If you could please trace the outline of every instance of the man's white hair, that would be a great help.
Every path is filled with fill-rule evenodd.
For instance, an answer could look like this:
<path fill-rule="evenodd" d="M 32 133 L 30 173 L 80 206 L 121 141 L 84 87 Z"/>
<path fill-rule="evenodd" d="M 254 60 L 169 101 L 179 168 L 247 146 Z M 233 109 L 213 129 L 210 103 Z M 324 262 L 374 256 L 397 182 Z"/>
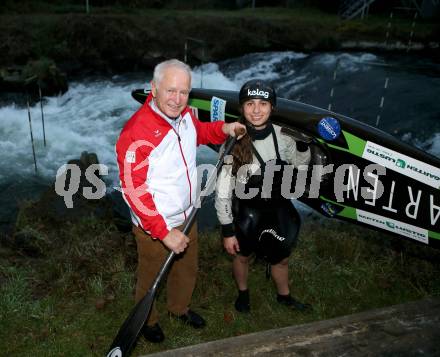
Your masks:
<path fill-rule="evenodd" d="M 184 71 L 188 74 L 190 81 L 190 87 L 191 85 L 191 68 L 185 63 L 179 60 L 175 59 L 171 59 L 162 62 L 156 65 L 154 69 L 153 76 L 153 80 L 156 86 L 160 83 L 163 78 L 166 69 L 173 67 Z"/>

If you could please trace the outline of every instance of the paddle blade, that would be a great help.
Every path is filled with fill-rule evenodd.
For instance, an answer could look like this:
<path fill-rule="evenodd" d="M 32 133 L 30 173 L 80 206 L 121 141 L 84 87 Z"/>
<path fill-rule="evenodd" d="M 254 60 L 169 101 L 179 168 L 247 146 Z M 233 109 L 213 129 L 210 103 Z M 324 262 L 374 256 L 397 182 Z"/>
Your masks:
<path fill-rule="evenodd" d="M 152 307 L 155 295 L 156 289 L 150 289 L 147 294 L 135 306 L 119 330 L 117 335 L 113 341 L 109 350 L 106 356 L 109 357 L 124 357 L 129 356 L 134 345 L 143 326 L 147 319 Z"/>

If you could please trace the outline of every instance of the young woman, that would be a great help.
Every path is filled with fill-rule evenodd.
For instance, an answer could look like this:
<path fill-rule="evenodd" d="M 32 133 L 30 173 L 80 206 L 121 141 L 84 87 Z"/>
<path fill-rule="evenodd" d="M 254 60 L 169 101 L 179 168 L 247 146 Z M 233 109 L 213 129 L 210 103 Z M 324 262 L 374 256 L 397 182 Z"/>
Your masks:
<path fill-rule="evenodd" d="M 276 94 L 273 87 L 261 80 L 251 80 L 243 85 L 239 93 L 239 99 L 242 115 L 241 120 L 247 127 L 247 135 L 235 144 L 232 154 L 232 161 L 223 166 L 218 179 L 215 205 L 218 218 L 222 226 L 223 244 L 227 252 L 234 256 L 233 265 L 233 272 L 238 288 L 238 296 L 235 302 L 236 311 L 243 312 L 250 312 L 250 302 L 248 286 L 249 256 L 254 253 L 263 258 L 271 265 L 271 275 L 277 290 L 277 302 L 301 311 L 309 309 L 310 305 L 299 302 L 290 295 L 288 280 L 288 260 L 298 234 L 300 223 L 300 218 L 290 199 L 283 197 L 282 191 L 283 173 L 292 172 L 292 166 L 307 165 L 310 160 L 310 150 L 306 143 L 296 141 L 291 137 L 283 134 L 280 127 L 271 123 L 270 116 L 276 104 Z M 290 164 L 290 171 L 285 170 Z"/>

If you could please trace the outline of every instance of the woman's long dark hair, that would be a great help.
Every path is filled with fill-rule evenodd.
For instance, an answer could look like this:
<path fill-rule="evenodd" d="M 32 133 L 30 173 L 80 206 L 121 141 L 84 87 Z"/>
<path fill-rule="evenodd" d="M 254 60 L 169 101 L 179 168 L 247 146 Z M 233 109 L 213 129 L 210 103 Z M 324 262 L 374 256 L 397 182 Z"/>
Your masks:
<path fill-rule="evenodd" d="M 232 151 L 233 160 L 232 169 L 232 174 L 236 177 L 238 171 L 241 166 L 252 163 L 253 159 L 252 140 L 248 131 L 244 137 L 237 141 Z M 246 120 L 243 114 L 242 114 L 239 120 L 240 123 L 247 124 Z"/>

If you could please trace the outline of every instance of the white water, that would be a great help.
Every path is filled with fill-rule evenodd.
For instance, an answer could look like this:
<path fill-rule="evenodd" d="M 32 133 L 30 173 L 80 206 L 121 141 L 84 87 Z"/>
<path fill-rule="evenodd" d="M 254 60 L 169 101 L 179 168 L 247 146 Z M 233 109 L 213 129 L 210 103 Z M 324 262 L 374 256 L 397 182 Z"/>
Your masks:
<path fill-rule="evenodd" d="M 49 179 L 54 178 L 57 169 L 70 159 L 79 158 L 82 151 L 96 152 L 101 162 L 107 165 L 112 172 L 116 170 L 113 149 L 115 140 L 123 124 L 132 112 L 136 110 L 137 105 L 131 98 L 130 93 L 134 86 L 142 86 L 141 82 L 125 86 L 117 85 L 109 81 L 87 83 L 72 83 L 68 92 L 64 96 L 48 98 L 44 105 L 44 112 L 47 147 L 44 147 L 40 105 L 38 104 L 30 108 L 38 171 L 39 175 Z M 11 179 L 15 175 L 25 176 L 34 173 L 32 150 L 28 117 L 26 108 L 18 108 L 12 105 L 0 109 L 0 134 L 3 139 L 0 143 L 2 159 L 0 166 L 1 180 Z"/>

